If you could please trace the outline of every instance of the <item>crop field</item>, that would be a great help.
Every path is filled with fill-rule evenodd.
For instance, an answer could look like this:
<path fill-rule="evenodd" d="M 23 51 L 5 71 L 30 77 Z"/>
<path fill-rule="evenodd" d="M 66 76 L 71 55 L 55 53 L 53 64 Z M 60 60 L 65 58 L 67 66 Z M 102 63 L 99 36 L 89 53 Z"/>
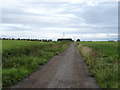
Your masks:
<path fill-rule="evenodd" d="M 31 41 L 13 40 L 2 40 L 2 49 L 0 52 L 1 54 L 2 52 L 2 83 L 3 87 L 7 87 L 13 85 L 14 85 L 21 81 L 25 78 L 29 76 L 30 76 L 30 74 L 36 71 L 40 68 L 40 66 L 48 62 L 49 59 L 56 55 L 57 55 L 62 52 L 69 46 L 70 42 L 49 42 Z M 94 77 L 101 88 L 117 88 L 118 86 L 118 62 L 119 64 L 118 58 L 119 60 L 118 51 L 118 42 L 110 42 L 100 41 L 102 42 L 96 41 L 98 42 L 77 42 L 78 46 L 78 48 L 84 59 L 87 65 L 90 72 L 90 76 Z M 71 56 L 74 55 L 73 51 L 72 53 L 71 51 Z M 72 49 L 65 53 L 67 53 L 67 55 Z M 77 60 L 75 58 L 74 56 L 73 61 Z M 63 56 L 61 57 L 68 58 L 68 56 L 66 57 Z M 74 44 L 71 44 L 74 46 L 75 42 Z M 51 67 L 46 67 L 49 68 Z"/>
<path fill-rule="evenodd" d="M 2 48 L 3 50 L 8 49 L 13 47 L 16 48 L 20 48 L 21 47 L 30 45 L 43 43 L 44 42 L 40 42 L 34 41 L 35 42 L 31 41 L 26 41 L 22 40 L 24 41 L 20 40 L 0 40 L 2 41 L 2 45 L 3 47 Z"/>
<path fill-rule="evenodd" d="M 48 60 L 54 56 L 57 55 L 67 48 L 69 44 L 69 42 L 46 42 L 32 41 L 10 40 L 2 40 L 2 64 L 3 68 L 2 73 L 2 81 L 3 87 L 5 87 L 16 84 L 24 78 L 31 74 L 33 72 L 34 72 L 39 69 L 40 65 L 46 64 Z"/>
<path fill-rule="evenodd" d="M 85 60 L 86 64 L 87 64 L 90 71 L 91 75 L 92 76 L 96 78 L 97 82 L 100 86 L 100 87 L 105 88 L 117 88 L 118 86 L 118 61 L 119 63 L 118 58 L 118 42 L 108 42 L 102 41 L 104 42 L 82 42 L 78 43 L 78 48 L 80 51 Z"/>

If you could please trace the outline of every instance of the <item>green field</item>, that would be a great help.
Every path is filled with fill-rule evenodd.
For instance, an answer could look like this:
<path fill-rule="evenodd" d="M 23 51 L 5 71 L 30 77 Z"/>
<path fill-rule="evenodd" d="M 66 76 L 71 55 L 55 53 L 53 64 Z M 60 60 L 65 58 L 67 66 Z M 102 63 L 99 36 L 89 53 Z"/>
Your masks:
<path fill-rule="evenodd" d="M 57 55 L 67 48 L 69 44 L 69 42 L 46 42 L 28 41 L 24 41 L 18 40 L 20 41 L 14 40 L 2 40 L 2 64 L 3 68 L 2 77 L 3 80 L 2 81 L 3 87 L 5 87 L 16 84 L 24 78 L 29 75 L 33 72 L 40 68 L 39 67 L 39 66 L 44 64 L 47 63 L 48 60 L 54 56 Z"/>
<path fill-rule="evenodd" d="M 68 47 L 70 42 L 49 42 L 31 41 L 12 40 L 2 40 L 2 49 L 0 52 L 2 51 L 2 63 L 3 69 L 2 76 L 3 74 L 2 81 L 3 87 L 5 87 L 16 84 L 23 79 L 32 73 L 39 69 L 40 66 L 46 63 L 47 63 L 48 60 L 54 56 L 59 54 L 60 53 Z M 90 71 L 91 75 L 92 76 L 96 78 L 96 80 L 100 87 L 105 88 L 117 88 L 118 86 L 118 57 L 119 59 L 118 52 L 118 42 L 78 42 L 78 48 L 80 51 Z"/>
<path fill-rule="evenodd" d="M 105 88 L 117 88 L 118 86 L 118 42 L 82 42 L 78 43 L 78 48 L 80 51 L 85 60 L 86 64 L 87 63 L 89 70 L 90 68 L 90 73 L 91 73 L 93 77 L 95 77 L 97 81 L 100 86 L 100 87 Z"/>
<path fill-rule="evenodd" d="M 18 48 L 28 45 L 26 46 L 30 45 L 43 43 L 44 42 L 33 41 L 35 42 L 31 41 L 26 41 L 22 40 L 24 41 L 20 40 L 0 40 L 2 41 L 2 45 L 3 47 L 2 48 L 3 50 L 8 49 L 14 47 Z"/>

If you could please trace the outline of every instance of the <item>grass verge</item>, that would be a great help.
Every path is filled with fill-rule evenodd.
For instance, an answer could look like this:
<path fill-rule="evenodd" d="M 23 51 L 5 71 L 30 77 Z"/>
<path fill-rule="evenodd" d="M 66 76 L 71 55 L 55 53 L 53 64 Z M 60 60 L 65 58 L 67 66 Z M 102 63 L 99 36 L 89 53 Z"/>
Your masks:
<path fill-rule="evenodd" d="M 118 43 L 116 42 L 80 42 L 82 43 L 78 43 L 78 48 L 84 58 L 87 65 L 89 69 L 91 74 L 96 78 L 96 80 L 101 88 L 118 88 L 118 61 L 119 63 L 118 58 Z"/>

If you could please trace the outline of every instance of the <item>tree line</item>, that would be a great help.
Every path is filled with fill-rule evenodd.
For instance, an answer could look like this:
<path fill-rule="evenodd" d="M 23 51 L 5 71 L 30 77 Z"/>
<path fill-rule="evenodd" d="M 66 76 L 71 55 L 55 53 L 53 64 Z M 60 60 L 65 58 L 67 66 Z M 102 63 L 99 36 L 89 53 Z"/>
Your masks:
<path fill-rule="evenodd" d="M 51 39 L 26 39 L 16 38 L 18 39 L 12 38 L 0 38 L 0 40 L 19 40 L 32 41 L 38 41 L 49 42 L 53 40 Z"/>

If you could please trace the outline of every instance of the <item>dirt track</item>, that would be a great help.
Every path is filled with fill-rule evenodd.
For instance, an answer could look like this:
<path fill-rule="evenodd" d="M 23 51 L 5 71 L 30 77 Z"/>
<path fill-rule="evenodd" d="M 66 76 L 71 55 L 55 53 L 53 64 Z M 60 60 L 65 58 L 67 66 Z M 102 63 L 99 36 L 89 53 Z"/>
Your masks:
<path fill-rule="evenodd" d="M 90 77 L 87 67 L 83 60 L 83 59 L 79 53 L 76 47 L 76 44 L 72 43 L 69 48 L 62 53 L 52 58 L 48 63 L 44 65 L 36 72 L 32 74 L 27 78 L 22 81 L 24 82 L 20 82 L 19 85 L 12 86 L 12 87 L 17 88 L 98 88 L 98 86 L 94 78 Z"/>

